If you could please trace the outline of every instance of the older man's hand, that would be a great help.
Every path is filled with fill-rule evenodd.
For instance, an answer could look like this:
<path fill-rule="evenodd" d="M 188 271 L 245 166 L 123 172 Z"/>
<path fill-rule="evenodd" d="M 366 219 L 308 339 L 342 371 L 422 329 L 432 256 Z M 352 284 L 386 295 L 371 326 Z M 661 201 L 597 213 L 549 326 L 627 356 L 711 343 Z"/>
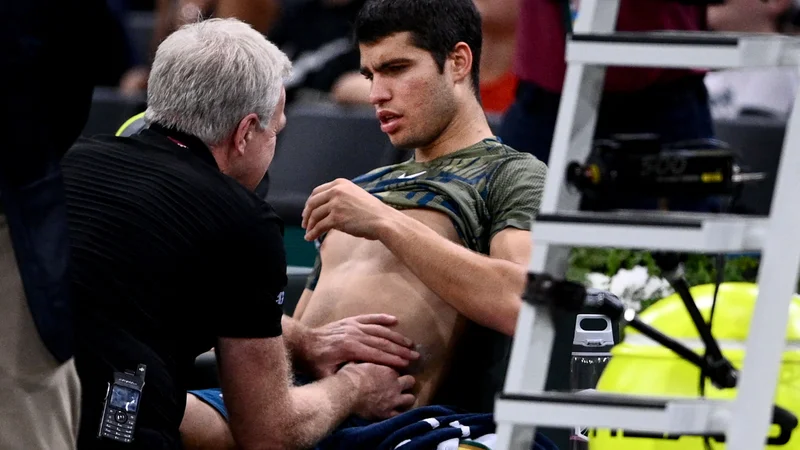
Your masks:
<path fill-rule="evenodd" d="M 391 329 L 398 322 L 395 317 L 385 314 L 369 314 L 346 318 L 311 330 L 304 344 L 305 359 L 314 376 L 320 378 L 334 374 L 343 365 L 350 362 L 365 362 L 383 365 L 402 370 L 419 357 L 419 353 L 413 350 L 414 344 L 411 340 Z"/>

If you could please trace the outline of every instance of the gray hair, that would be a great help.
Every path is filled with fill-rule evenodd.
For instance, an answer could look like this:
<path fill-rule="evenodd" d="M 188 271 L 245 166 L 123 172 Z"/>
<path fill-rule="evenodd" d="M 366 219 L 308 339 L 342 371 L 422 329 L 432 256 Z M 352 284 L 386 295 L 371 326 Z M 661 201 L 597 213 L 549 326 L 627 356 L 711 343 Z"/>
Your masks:
<path fill-rule="evenodd" d="M 266 127 L 275 112 L 283 87 L 291 72 L 291 63 L 284 53 L 249 25 L 236 19 L 211 19 L 183 26 L 167 37 L 158 47 L 149 77 L 145 121 L 149 124 L 154 122 L 196 136 L 208 145 L 219 144 L 232 134 L 242 118 L 251 113 L 257 114 L 262 127 Z"/>

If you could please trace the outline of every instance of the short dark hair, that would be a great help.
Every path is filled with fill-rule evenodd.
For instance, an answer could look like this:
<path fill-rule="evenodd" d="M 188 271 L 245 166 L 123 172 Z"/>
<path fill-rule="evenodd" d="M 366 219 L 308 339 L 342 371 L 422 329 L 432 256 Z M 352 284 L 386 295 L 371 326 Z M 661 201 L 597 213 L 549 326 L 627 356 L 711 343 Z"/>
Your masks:
<path fill-rule="evenodd" d="M 470 47 L 473 57 L 471 72 L 472 86 L 477 98 L 480 98 L 479 70 L 482 42 L 482 27 L 480 14 L 472 0 L 367 0 L 359 12 L 354 25 L 355 40 L 359 43 L 374 43 L 392 34 L 406 32 L 411 33 L 413 45 L 431 53 L 441 72 L 444 68 L 445 61 L 457 43 L 464 42 Z"/>

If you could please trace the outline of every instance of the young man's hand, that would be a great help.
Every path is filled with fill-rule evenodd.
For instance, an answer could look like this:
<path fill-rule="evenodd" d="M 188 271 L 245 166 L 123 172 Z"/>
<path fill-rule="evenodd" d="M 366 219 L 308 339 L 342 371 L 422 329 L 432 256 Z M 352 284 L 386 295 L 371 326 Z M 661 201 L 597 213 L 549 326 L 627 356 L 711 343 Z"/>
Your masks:
<path fill-rule="evenodd" d="M 374 240 L 378 239 L 378 235 L 381 223 L 394 214 L 399 214 L 397 211 L 349 180 L 339 179 L 319 186 L 313 191 L 306 203 L 302 216 L 302 226 L 306 231 L 305 239 L 311 242 L 330 230 L 335 229 L 354 236 Z"/>

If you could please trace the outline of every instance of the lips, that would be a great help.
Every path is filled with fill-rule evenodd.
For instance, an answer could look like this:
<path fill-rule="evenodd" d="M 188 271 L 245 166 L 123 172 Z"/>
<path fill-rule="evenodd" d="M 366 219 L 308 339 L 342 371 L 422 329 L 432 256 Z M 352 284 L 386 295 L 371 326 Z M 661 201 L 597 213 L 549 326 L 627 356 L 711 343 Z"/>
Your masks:
<path fill-rule="evenodd" d="M 399 122 L 402 117 L 401 115 L 387 110 L 378 111 L 376 115 L 381 125 L 381 129 L 384 133 L 391 134 L 395 132 L 399 126 Z"/>

